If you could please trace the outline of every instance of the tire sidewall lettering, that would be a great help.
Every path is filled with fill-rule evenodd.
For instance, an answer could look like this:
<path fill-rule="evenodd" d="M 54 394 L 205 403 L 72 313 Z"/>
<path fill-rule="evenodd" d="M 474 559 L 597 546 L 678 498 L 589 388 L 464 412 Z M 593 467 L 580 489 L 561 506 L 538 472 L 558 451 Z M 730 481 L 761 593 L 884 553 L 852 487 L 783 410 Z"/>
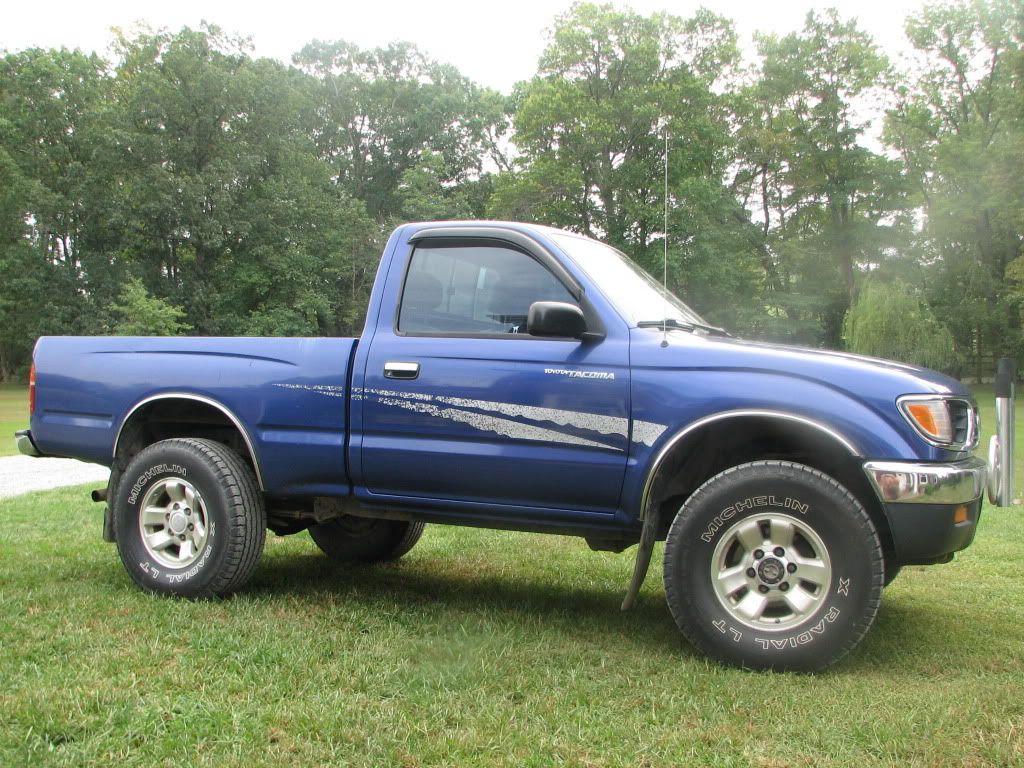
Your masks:
<path fill-rule="evenodd" d="M 178 464 L 171 464 L 164 463 L 152 466 L 138 475 L 131 487 L 127 500 L 130 505 L 136 504 L 141 493 L 153 478 L 166 475 L 171 476 L 178 476 L 184 479 L 188 477 L 188 469 Z"/>
<path fill-rule="evenodd" d="M 720 534 L 742 520 L 764 514 L 769 511 L 784 512 L 792 516 L 794 509 L 803 510 L 802 519 L 823 538 L 833 565 L 833 574 L 825 601 L 808 620 L 789 630 L 774 632 L 769 629 L 756 629 L 733 620 L 714 595 L 710 595 L 715 611 L 714 615 L 709 614 L 710 623 L 724 620 L 729 635 L 735 643 L 749 642 L 754 644 L 763 652 L 776 653 L 811 644 L 831 633 L 843 616 L 842 608 L 834 604 L 837 599 L 844 599 L 838 592 L 839 576 L 835 568 L 838 561 L 844 560 L 831 526 L 818 524 L 814 505 L 795 499 L 799 507 L 785 506 L 781 503 L 760 506 L 746 505 L 750 499 L 781 500 L 779 494 L 764 493 L 741 498 L 722 509 L 739 509 L 730 516 L 728 523 L 717 528 L 708 541 L 702 532 L 698 539 L 699 547 L 693 559 L 699 561 L 701 569 L 710 574 L 712 554 Z M 844 579 L 846 590 L 848 596 L 850 579 Z M 722 513 L 718 513 L 708 525 L 713 525 Z M 715 631 L 721 635 L 721 630 L 716 627 Z"/>
<path fill-rule="evenodd" d="M 221 501 L 221 491 L 215 479 L 206 467 L 195 463 L 186 453 L 146 463 L 137 469 L 130 464 L 118 491 L 118 507 L 123 513 L 115 516 L 116 536 L 119 543 L 123 542 L 122 560 L 150 589 L 188 594 L 202 589 L 208 579 L 207 572 L 216 572 L 216 567 L 224 556 L 224 548 L 217 534 L 218 522 L 222 518 L 224 506 Z M 139 521 L 147 488 L 157 481 L 172 477 L 186 479 L 202 494 L 208 516 L 209 529 L 203 552 L 198 560 L 183 568 L 171 568 L 154 560 L 142 542 Z M 144 456 L 145 451 L 136 456 L 136 462 Z"/>
<path fill-rule="evenodd" d="M 810 510 L 810 505 L 790 496 L 778 497 L 774 494 L 768 494 L 739 499 L 725 507 L 710 520 L 699 538 L 706 543 L 713 543 L 719 532 L 724 529 L 728 528 L 736 516 L 752 509 L 761 509 L 767 507 L 783 509 L 790 513 L 797 512 L 805 517 Z"/>
<path fill-rule="evenodd" d="M 846 509 L 839 508 L 820 478 L 798 474 L 791 467 L 777 468 L 753 464 L 742 478 L 722 473 L 695 494 L 684 506 L 669 538 L 674 538 L 672 572 L 683 599 L 672 604 L 677 623 L 684 614 L 685 629 L 700 646 L 735 664 L 788 668 L 813 668 L 816 657 L 827 658 L 843 645 L 869 607 L 873 584 L 870 553 L 850 523 L 857 519 Z M 712 563 L 715 550 L 725 532 L 749 517 L 779 513 L 801 520 L 821 538 L 831 560 L 831 579 L 824 599 L 810 617 L 793 627 L 777 631 L 748 625 L 735 617 L 721 604 L 712 584 Z M 771 471 L 778 472 L 773 478 L 765 476 Z"/>

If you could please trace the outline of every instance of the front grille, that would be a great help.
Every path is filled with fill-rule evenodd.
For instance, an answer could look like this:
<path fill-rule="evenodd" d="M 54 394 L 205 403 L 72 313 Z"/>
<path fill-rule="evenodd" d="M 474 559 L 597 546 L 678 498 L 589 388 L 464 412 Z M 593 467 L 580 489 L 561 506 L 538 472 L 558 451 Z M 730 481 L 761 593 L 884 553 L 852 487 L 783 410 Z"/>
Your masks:
<path fill-rule="evenodd" d="M 952 443 L 956 446 L 962 446 L 969 449 L 974 448 L 977 444 L 978 437 L 977 430 L 977 414 L 975 405 L 967 400 L 951 399 L 948 403 L 950 416 L 953 427 L 953 438 Z"/>

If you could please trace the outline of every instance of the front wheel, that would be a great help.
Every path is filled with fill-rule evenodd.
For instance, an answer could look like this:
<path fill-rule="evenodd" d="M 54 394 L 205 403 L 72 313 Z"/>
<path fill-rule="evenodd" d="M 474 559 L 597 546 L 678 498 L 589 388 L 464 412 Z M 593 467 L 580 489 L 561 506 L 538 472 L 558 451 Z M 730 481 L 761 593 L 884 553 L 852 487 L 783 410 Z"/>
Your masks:
<path fill-rule="evenodd" d="M 211 597 L 229 594 L 244 585 L 254 570 L 265 541 L 266 517 L 263 498 L 252 470 L 234 451 L 222 444 L 210 440 L 185 438 L 160 441 L 142 450 L 132 459 L 119 480 L 113 506 L 115 537 L 121 559 L 134 581 L 146 591 L 190 597 Z"/>
<path fill-rule="evenodd" d="M 823 473 L 803 465 L 781 461 L 758 461 L 731 468 L 709 479 L 685 503 L 674 520 L 666 540 L 664 573 L 667 601 L 680 631 L 699 649 L 726 662 L 747 667 L 812 671 L 824 668 L 848 654 L 872 625 L 880 602 L 884 571 L 882 550 L 875 527 L 863 507 L 845 488 Z"/>

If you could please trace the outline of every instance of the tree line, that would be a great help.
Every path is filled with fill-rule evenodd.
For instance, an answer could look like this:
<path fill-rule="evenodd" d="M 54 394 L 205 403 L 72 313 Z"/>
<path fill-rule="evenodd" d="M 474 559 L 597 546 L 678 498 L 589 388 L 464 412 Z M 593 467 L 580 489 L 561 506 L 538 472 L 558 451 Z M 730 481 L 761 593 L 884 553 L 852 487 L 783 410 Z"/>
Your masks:
<path fill-rule="evenodd" d="M 366 51 L 348 42 L 311 42 L 286 64 L 253 56 L 246 42 L 215 27 L 116 35 L 113 61 L 76 50 L 33 49 L 0 55 L 0 381 L 24 376 L 35 338 L 45 334 L 351 335 L 359 332 L 383 241 L 400 221 L 472 217 L 531 221 L 563 227 L 604 239 L 659 276 L 665 239 L 663 165 L 668 137 L 668 285 L 710 320 L 741 335 L 877 353 L 969 375 L 986 375 L 993 356 L 1024 353 L 1021 314 L 1024 291 L 1024 4 L 1019 0 L 960 0 L 926 6 L 904 23 L 913 59 L 896 65 L 855 22 L 833 10 L 809 13 L 802 28 L 787 35 L 757 35 L 754 62 L 744 58 L 731 20 L 704 10 L 687 19 L 581 3 L 557 19 L 534 76 L 504 95 L 480 86 L 407 42 Z"/>

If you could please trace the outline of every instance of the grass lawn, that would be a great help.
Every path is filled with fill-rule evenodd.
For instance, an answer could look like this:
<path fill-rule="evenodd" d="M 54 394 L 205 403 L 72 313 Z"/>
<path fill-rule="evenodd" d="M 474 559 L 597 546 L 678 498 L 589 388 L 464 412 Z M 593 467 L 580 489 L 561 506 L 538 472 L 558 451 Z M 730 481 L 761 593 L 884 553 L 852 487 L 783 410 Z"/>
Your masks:
<path fill-rule="evenodd" d="M 692 652 L 675 630 L 654 577 L 634 613 L 621 614 L 617 608 L 629 571 L 629 557 L 589 553 L 581 542 L 558 538 L 433 527 L 408 558 L 396 566 L 347 570 L 329 566 L 305 536 L 272 540 L 251 587 L 232 600 L 188 603 L 146 596 L 131 585 L 112 547 L 101 543 L 97 510 L 80 489 L 54 491 L 2 503 L 0 578 L 0 765 L 320 765 L 803 765 L 1024 765 L 1024 608 L 1018 576 L 1024 526 L 1021 510 L 987 510 L 977 544 L 948 566 L 907 569 L 886 593 L 876 627 L 852 656 L 828 674 L 808 676 L 751 673 L 718 667 Z"/>
<path fill-rule="evenodd" d="M 992 385 L 976 385 L 971 388 L 978 402 L 981 415 L 982 429 L 982 440 L 976 452 L 977 455 L 987 458 L 989 439 L 991 435 L 995 434 L 996 422 L 994 391 Z M 1015 393 L 1015 405 L 1016 415 L 1014 463 L 1015 467 L 1015 495 L 1017 499 L 1024 497 L 1024 420 L 1021 415 L 1024 411 L 1024 385 L 1018 384 Z"/>
<path fill-rule="evenodd" d="M 827 766 L 831 765 L 1024 766 L 1024 593 L 1020 577 L 1024 540 L 1024 508 L 986 509 L 975 545 L 946 566 L 906 568 L 884 596 L 876 626 L 854 653 L 831 671 L 814 676 L 745 672 L 718 666 L 695 654 L 677 632 L 664 603 L 659 566 L 654 567 L 636 609 L 625 615 L 617 609 L 630 574 L 632 555 L 593 554 L 577 539 L 429 526 L 422 542 L 397 565 L 358 569 L 332 567 L 305 535 L 271 539 L 251 585 L 233 600 L 192 602 L 153 598 L 135 589 L 112 547 L 100 541 L 100 510 L 79 487 L 0 501 L 0 765 L 247 766 L 254 765 L 455 766 Z"/>
<path fill-rule="evenodd" d="M 14 443 L 14 431 L 28 427 L 28 389 L 23 385 L 5 385 L 0 385 L 0 456 L 13 455 L 17 453 Z"/>

